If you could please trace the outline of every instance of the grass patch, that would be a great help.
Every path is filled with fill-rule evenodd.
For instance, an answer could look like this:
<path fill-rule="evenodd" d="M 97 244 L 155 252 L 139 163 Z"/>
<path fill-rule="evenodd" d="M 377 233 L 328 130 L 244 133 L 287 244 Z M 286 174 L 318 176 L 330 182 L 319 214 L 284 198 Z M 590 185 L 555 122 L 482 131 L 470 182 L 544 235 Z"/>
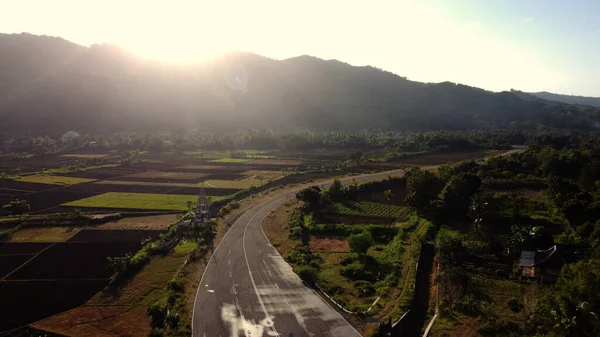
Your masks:
<path fill-rule="evenodd" d="M 342 203 L 337 203 L 333 205 L 332 210 L 334 213 L 348 215 L 374 216 L 381 217 L 388 217 L 388 205 L 380 203 L 357 201 L 346 201 Z M 410 212 L 409 208 L 395 205 L 391 205 L 389 209 L 391 216 L 395 218 L 402 217 L 407 217 Z"/>
<path fill-rule="evenodd" d="M 226 163 L 242 163 L 249 162 L 250 160 L 250 159 L 232 158 L 222 158 L 218 159 L 211 160 L 208 162 Z"/>
<path fill-rule="evenodd" d="M 92 179 L 72 177 L 63 176 L 45 175 L 37 175 L 33 176 L 25 176 L 17 180 L 28 182 L 35 183 L 49 184 L 54 185 L 72 185 L 89 182 L 96 181 L 96 179 Z"/>
<path fill-rule="evenodd" d="M 135 276 L 133 280 L 129 283 L 119 292 L 114 293 L 110 287 L 105 291 L 99 293 L 90 300 L 87 304 L 94 305 L 132 305 L 141 303 L 146 304 L 150 303 L 155 299 L 160 297 L 165 290 L 165 286 L 175 275 L 187 258 L 187 254 L 175 252 L 167 256 L 154 256 L 147 265 Z"/>
<path fill-rule="evenodd" d="M 187 202 L 189 201 L 195 204 L 198 197 L 194 195 L 151 194 L 138 193 L 107 192 L 103 194 L 62 204 L 62 206 L 79 207 L 114 208 L 161 210 L 172 211 L 181 211 L 187 209 Z M 209 201 L 215 201 L 219 199 L 218 197 L 208 197 Z"/>
<path fill-rule="evenodd" d="M 181 243 L 174 248 L 175 253 L 178 254 L 188 254 L 192 252 L 198 245 L 195 242 L 191 241 L 187 241 L 183 243 Z"/>

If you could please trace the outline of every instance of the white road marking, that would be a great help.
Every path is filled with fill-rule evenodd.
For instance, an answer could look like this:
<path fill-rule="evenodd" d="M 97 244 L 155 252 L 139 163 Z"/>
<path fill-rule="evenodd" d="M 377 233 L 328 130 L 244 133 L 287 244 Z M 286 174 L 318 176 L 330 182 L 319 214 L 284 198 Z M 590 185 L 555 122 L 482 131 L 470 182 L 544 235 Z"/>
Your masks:
<path fill-rule="evenodd" d="M 276 282 L 275 285 L 277 288 L 277 289 L 281 289 L 280 288 Z"/>
<path fill-rule="evenodd" d="M 261 306 L 266 317 L 265 318 L 266 321 L 271 323 L 270 327 L 277 337 L 279 334 L 275 328 L 273 322 L 270 315 L 267 310 L 260 294 L 252 273 L 249 263 L 246 251 L 245 241 L 247 230 L 250 224 L 259 213 L 263 210 L 269 206 L 265 206 L 252 217 L 247 223 L 245 227 L 242 239 L 243 247 L 244 254 L 250 278 L 252 284 Z M 267 213 L 263 218 L 263 220 L 269 214 Z M 261 222 L 262 225 L 262 219 Z"/>
<path fill-rule="evenodd" d="M 229 266 L 231 263 L 230 262 L 232 261 L 228 260 L 228 262 Z"/>
<path fill-rule="evenodd" d="M 259 250 L 257 250 L 260 256 L 261 252 L 260 250 Z"/>
<path fill-rule="evenodd" d="M 207 292 L 212 293 L 216 292 L 212 289 L 208 289 L 210 290 L 207 290 Z"/>
<path fill-rule="evenodd" d="M 232 279 L 232 272 L 230 272 L 230 276 Z"/>

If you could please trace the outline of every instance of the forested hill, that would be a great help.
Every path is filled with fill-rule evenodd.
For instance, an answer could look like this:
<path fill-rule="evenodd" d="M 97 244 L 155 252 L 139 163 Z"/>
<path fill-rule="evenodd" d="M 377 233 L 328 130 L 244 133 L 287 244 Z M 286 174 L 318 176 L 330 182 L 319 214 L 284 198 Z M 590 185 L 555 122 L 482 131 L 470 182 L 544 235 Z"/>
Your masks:
<path fill-rule="evenodd" d="M 584 105 L 596 107 L 600 107 L 600 97 L 590 97 L 569 95 L 565 95 L 546 92 L 538 92 L 534 93 L 530 93 L 533 95 L 539 97 L 543 99 L 579 105 Z"/>
<path fill-rule="evenodd" d="M 82 47 L 59 38 L 24 34 L 0 35 L 0 136 L 33 135 L 59 135 L 68 130 L 94 134 L 130 131 L 182 130 L 193 128 L 201 130 L 243 130 L 263 128 L 279 131 L 292 130 L 331 130 L 354 131 L 377 129 L 390 130 L 447 130 L 505 128 L 536 129 L 541 126 L 581 129 L 588 129 L 600 124 L 599 109 L 585 109 L 514 92 L 494 93 L 471 87 L 447 82 L 435 84 L 418 83 L 372 67 L 356 67 L 334 60 L 328 61 L 306 56 L 278 61 L 252 54 L 238 53 L 225 55 L 205 64 L 187 65 L 174 65 L 145 60 L 108 45 Z"/>

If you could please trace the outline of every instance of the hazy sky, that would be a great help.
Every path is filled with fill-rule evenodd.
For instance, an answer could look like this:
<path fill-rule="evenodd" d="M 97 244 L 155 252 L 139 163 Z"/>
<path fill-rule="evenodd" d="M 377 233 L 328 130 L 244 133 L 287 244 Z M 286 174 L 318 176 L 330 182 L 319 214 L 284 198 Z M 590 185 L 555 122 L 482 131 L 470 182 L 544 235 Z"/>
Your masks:
<path fill-rule="evenodd" d="M 548 91 L 569 94 L 600 96 L 600 0 L 507 0 L 351 1 L 289 1 L 277 0 L 203 1 L 97 0 L 0 0 L 0 32 L 7 33 L 27 32 L 61 37 L 83 45 L 106 42 L 120 45 L 142 56 L 177 62 L 204 60 L 224 52 L 235 50 L 253 52 L 273 58 L 280 59 L 306 54 L 328 59 L 334 58 L 355 65 L 372 65 L 418 81 L 432 82 L 451 81 L 498 91 L 514 88 L 526 91 Z"/>

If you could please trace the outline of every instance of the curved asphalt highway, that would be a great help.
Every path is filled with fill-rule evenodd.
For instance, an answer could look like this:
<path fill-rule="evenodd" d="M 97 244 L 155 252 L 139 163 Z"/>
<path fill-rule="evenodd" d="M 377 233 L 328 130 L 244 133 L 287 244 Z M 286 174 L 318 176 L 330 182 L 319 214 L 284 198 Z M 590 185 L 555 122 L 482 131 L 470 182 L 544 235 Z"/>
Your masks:
<path fill-rule="evenodd" d="M 274 196 L 248 210 L 231 227 L 213 253 L 199 285 L 194 304 L 192 323 L 192 335 L 196 337 L 248 337 L 279 336 L 283 337 L 324 336 L 352 337 L 361 335 L 342 316 L 309 287 L 305 286 L 301 280 L 273 247 L 262 230 L 262 220 L 273 210 L 294 196 L 297 190 Z M 346 182 L 354 179 L 358 181 L 375 178 L 382 178 L 392 174 L 396 175 L 403 171 L 390 171 L 369 175 L 360 176 L 341 180 Z"/>

